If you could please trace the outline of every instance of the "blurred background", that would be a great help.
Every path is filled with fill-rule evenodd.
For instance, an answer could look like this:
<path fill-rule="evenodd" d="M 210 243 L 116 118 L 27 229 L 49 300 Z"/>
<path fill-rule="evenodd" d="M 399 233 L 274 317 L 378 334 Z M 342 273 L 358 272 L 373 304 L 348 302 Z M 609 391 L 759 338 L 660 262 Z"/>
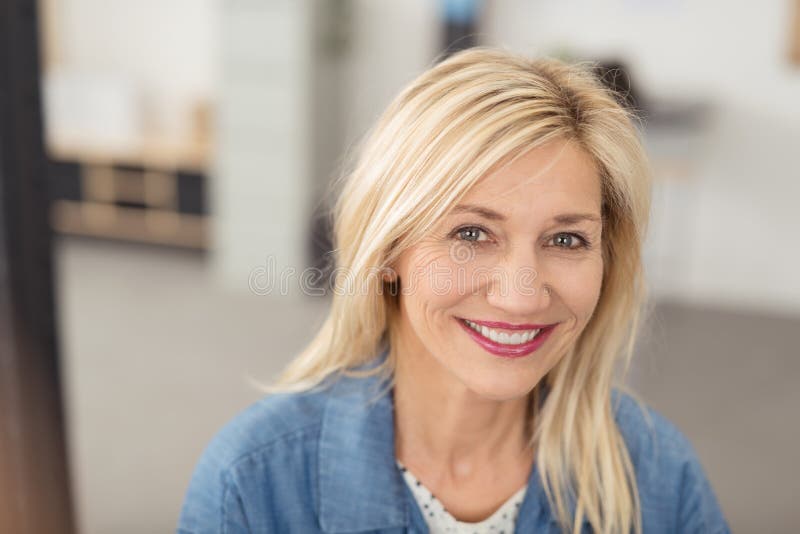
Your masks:
<path fill-rule="evenodd" d="M 1 266 L 9 264 L 4 309 L 14 311 L 19 283 L 43 289 L 52 271 L 52 294 L 31 291 L 54 320 L 37 332 L 51 341 L 37 346 L 48 380 L 28 386 L 57 392 L 44 419 L 65 442 L 63 469 L 77 533 L 172 533 L 193 467 L 204 447 L 221 425 L 262 395 L 255 383 L 270 380 L 319 327 L 330 300 L 325 291 L 300 291 L 303 270 L 326 264 L 330 180 L 396 92 L 445 53 L 475 45 L 496 45 L 527 54 L 596 61 L 604 81 L 627 94 L 627 104 L 639 110 L 655 174 L 653 214 L 645 261 L 655 310 L 645 326 L 630 377 L 631 386 L 692 439 L 734 532 L 783 533 L 797 530 L 800 474 L 796 443 L 800 440 L 800 352 L 794 337 L 800 329 L 800 217 L 800 0 L 745 2 L 669 0 L 169 0 L 39 0 L 3 0 L 5 66 L 35 84 L 13 86 L 38 93 L 28 121 L 6 105 L 3 152 L 7 162 L 19 156 L 19 139 L 41 143 L 41 165 L 3 174 L 5 216 L 0 217 Z M 8 369 L 25 370 L 12 316 L 0 339 L 4 350 L 6 399 L 24 399 Z M 21 204 L 44 221 L 35 241 L 25 237 L 24 210 L 14 211 L 15 191 L 25 191 L 27 176 L 36 181 L 39 201 Z M 40 244 L 34 270 L 14 258 L 31 242 Z M 23 402 L 16 410 L 17 424 L 27 418 Z M 41 128 L 31 130 L 40 103 Z"/>

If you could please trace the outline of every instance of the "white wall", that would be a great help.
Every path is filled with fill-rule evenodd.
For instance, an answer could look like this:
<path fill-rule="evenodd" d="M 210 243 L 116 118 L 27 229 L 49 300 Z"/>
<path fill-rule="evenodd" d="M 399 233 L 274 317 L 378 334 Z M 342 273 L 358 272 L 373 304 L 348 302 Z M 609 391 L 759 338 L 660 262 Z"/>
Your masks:
<path fill-rule="evenodd" d="M 439 47 L 437 12 L 437 3 L 429 0 L 408 0 L 401 2 L 382 0 L 353 0 L 353 44 L 347 67 L 345 108 L 350 111 L 345 127 L 346 137 L 351 140 L 360 137 L 377 119 L 379 115 L 399 90 L 426 68 L 431 66 Z"/>
<path fill-rule="evenodd" d="M 56 55 L 55 64 L 83 71 L 117 73 L 136 80 L 144 90 L 178 97 L 187 95 L 210 96 L 215 92 L 217 72 L 219 0 L 138 0 L 134 2 L 127 0 L 45 0 L 43 4 L 52 10 L 53 49 Z"/>
<path fill-rule="evenodd" d="M 273 293 L 272 280 L 277 280 L 278 272 L 294 269 L 293 281 L 308 266 L 310 211 L 312 190 L 309 172 L 312 142 L 309 135 L 312 118 L 309 112 L 311 104 L 310 75 L 312 62 L 309 1 L 288 1 L 239 0 L 224 3 L 220 23 L 222 33 L 221 56 L 221 82 L 216 129 L 217 142 L 211 191 L 213 235 L 213 265 L 220 281 L 226 286 L 241 292 L 250 291 L 255 281 L 260 291 Z"/>
<path fill-rule="evenodd" d="M 787 120 L 800 121 L 800 70 L 788 63 L 791 22 L 791 1 L 746 2 L 671 0 L 490 0 L 485 30 L 489 43 L 505 45 L 524 52 L 545 52 L 563 45 L 590 56 L 620 53 L 631 61 L 637 76 L 648 89 L 664 94 L 693 92 L 711 95 L 721 102 Z"/>

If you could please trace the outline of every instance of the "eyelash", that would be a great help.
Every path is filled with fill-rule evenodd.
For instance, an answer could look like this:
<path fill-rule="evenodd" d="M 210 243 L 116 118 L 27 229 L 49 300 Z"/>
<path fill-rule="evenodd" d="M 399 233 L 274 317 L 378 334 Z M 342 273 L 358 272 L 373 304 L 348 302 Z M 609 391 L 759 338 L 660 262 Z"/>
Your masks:
<path fill-rule="evenodd" d="M 562 247 L 556 246 L 556 248 L 561 248 L 565 250 L 581 250 L 591 248 L 591 243 L 587 237 L 581 233 L 573 232 L 559 232 L 552 237 L 554 238 L 565 235 L 575 237 L 578 241 L 578 245 L 573 247 Z M 450 235 L 451 238 L 457 238 L 463 230 L 478 230 L 487 234 L 491 234 L 488 230 L 478 225 L 469 225 L 465 226 L 462 226 L 452 231 Z M 487 244 L 484 242 L 472 241 L 464 239 L 461 240 L 476 245 L 480 245 Z"/>

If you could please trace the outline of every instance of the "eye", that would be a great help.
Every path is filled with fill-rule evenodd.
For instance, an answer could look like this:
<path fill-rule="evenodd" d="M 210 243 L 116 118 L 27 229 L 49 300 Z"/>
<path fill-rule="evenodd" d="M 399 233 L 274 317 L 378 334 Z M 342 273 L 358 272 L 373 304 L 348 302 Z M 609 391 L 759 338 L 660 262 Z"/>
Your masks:
<path fill-rule="evenodd" d="M 457 229 L 451 234 L 453 237 L 457 237 L 461 240 L 469 242 L 481 242 L 488 241 L 487 232 L 485 229 L 477 226 L 466 226 Z M 480 237 L 484 235 L 484 239 Z"/>
<path fill-rule="evenodd" d="M 589 248 L 590 244 L 587 238 L 577 233 L 569 233 L 563 232 L 555 235 L 553 238 L 556 247 L 571 250 L 584 249 Z"/>

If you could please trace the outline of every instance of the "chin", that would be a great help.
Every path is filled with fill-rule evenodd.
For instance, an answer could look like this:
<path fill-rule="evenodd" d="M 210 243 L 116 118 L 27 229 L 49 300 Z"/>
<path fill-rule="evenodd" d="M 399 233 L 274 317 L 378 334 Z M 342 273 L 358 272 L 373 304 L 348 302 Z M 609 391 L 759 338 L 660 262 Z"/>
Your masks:
<path fill-rule="evenodd" d="M 485 399 L 496 401 L 505 401 L 514 400 L 525 397 L 532 391 L 539 382 L 539 380 L 527 380 L 517 372 L 514 377 L 508 377 L 498 376 L 491 379 L 488 377 L 476 377 L 468 382 L 465 381 L 465 385 L 476 394 Z"/>

